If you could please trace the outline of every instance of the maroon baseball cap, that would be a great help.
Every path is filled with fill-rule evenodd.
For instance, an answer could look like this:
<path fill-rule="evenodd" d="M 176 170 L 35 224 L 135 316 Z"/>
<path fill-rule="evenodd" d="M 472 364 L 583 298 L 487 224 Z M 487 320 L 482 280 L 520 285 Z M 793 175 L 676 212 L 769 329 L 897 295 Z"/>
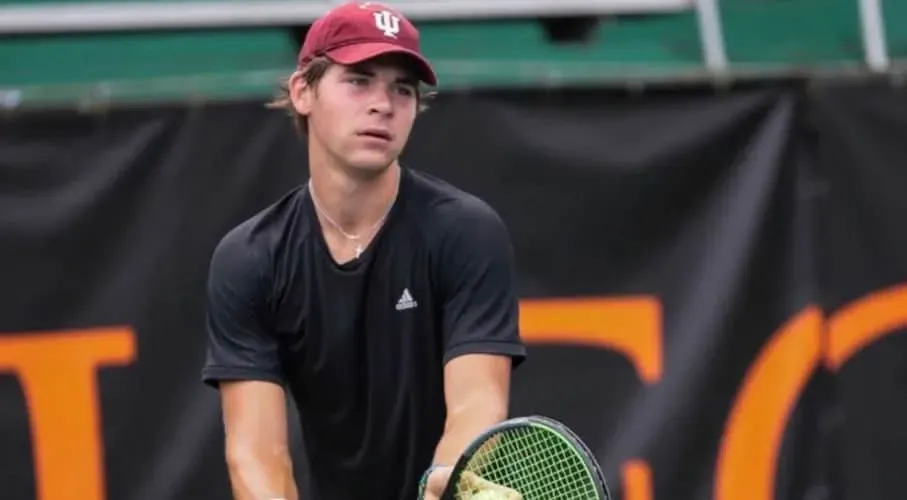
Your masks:
<path fill-rule="evenodd" d="M 345 65 L 353 65 L 381 55 L 393 53 L 404 54 L 411 57 L 416 63 L 419 79 L 432 86 L 436 86 L 437 78 L 432 66 L 421 52 L 418 31 L 412 23 L 397 11 L 379 3 L 371 2 L 349 2 L 334 8 L 318 19 L 311 25 L 299 54 L 298 65 L 302 67 L 315 57 L 323 56 L 337 63 Z"/>

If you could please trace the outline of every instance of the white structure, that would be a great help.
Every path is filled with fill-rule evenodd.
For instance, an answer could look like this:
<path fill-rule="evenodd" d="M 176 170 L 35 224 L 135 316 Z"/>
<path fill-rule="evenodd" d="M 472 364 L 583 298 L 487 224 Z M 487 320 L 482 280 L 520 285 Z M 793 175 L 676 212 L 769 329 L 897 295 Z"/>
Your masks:
<path fill-rule="evenodd" d="M 0 34 L 64 33 L 168 29 L 190 29 L 306 25 L 342 0 L 209 0 L 203 1 L 169 2 L 140 1 L 116 3 L 96 3 L 92 2 L 59 4 L 13 5 L 0 6 Z M 522 16 L 542 17 L 546 16 L 674 13 L 695 10 L 699 20 L 699 32 L 707 70 L 720 73 L 726 69 L 727 62 L 717 0 L 385 0 L 386 4 L 399 8 L 414 20 L 454 20 L 489 19 Z M 880 0 L 854 0 L 859 2 L 859 8 L 865 60 L 869 68 L 875 71 L 886 71 L 889 64 L 882 19 Z"/>

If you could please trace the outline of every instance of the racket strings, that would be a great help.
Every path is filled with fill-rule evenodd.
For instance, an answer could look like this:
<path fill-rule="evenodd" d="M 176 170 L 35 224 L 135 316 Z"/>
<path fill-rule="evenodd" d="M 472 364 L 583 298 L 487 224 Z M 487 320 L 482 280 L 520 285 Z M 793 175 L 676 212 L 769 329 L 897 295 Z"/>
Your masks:
<path fill-rule="evenodd" d="M 542 428 L 522 427 L 505 430 L 486 443 L 467 464 L 465 470 L 472 472 L 487 481 L 515 490 L 521 494 L 523 500 L 594 500 L 598 498 L 597 490 L 588 472 L 586 464 L 578 450 L 570 443 L 554 433 Z M 476 493 L 474 485 L 461 484 L 456 498 L 466 500 Z"/>

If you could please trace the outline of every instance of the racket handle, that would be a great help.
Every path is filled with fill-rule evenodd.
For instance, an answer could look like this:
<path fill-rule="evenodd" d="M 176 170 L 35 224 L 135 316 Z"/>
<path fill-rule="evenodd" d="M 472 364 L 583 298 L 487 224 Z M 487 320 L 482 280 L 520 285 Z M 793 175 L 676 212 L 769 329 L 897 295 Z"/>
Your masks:
<path fill-rule="evenodd" d="M 506 497 L 507 500 L 523 500 L 522 495 L 517 491 L 507 487 L 487 480 L 470 471 L 464 471 L 461 477 L 461 481 L 470 489 L 488 490 L 492 490 L 502 494 Z"/>

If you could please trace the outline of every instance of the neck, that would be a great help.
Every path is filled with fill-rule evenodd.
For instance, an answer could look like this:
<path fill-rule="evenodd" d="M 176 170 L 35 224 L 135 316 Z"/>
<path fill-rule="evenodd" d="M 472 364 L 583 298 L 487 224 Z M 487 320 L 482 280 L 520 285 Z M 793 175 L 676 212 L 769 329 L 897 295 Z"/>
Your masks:
<path fill-rule="evenodd" d="M 382 172 L 374 175 L 357 175 L 342 168 L 333 168 L 323 162 L 312 162 L 310 166 L 310 185 L 319 206 L 328 216 L 348 233 L 357 234 L 367 230 L 384 217 L 396 197 L 400 173 L 400 165 L 396 162 Z"/>

